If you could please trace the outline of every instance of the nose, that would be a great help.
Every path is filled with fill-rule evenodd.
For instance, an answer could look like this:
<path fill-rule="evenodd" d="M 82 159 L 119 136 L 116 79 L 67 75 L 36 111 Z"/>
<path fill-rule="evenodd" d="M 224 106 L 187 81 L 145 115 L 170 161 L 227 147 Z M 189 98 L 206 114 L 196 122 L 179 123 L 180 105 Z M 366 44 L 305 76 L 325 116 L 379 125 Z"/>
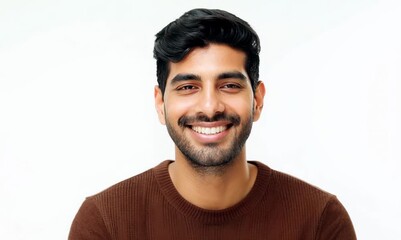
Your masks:
<path fill-rule="evenodd" d="M 198 106 L 197 112 L 205 115 L 211 118 L 217 114 L 218 113 L 223 113 L 225 109 L 225 106 L 218 91 L 214 86 L 209 86 L 211 87 L 204 87 L 202 90 L 201 94 L 199 95 Z"/>

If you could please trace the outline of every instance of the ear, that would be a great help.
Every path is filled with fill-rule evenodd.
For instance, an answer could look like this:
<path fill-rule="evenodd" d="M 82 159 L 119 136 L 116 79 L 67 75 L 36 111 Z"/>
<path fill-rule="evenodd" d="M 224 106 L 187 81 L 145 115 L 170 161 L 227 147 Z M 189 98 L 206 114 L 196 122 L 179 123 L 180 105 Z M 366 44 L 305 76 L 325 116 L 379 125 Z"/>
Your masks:
<path fill-rule="evenodd" d="M 255 89 L 254 100 L 254 121 L 257 121 L 260 117 L 263 107 L 265 93 L 266 91 L 264 83 L 261 81 L 260 80 L 257 84 L 257 88 Z"/>
<path fill-rule="evenodd" d="M 158 87 L 160 86 L 155 86 L 154 89 L 155 106 L 158 116 L 159 120 L 161 124 L 165 125 L 165 119 L 164 104 L 163 95 L 161 89 Z"/>

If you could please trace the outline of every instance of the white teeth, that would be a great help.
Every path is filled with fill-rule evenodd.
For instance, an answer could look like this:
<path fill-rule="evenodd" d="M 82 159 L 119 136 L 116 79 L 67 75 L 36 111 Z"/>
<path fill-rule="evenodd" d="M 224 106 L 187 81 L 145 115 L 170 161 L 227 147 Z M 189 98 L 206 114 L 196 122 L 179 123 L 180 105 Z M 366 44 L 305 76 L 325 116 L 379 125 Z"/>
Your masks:
<path fill-rule="evenodd" d="M 192 129 L 196 132 L 202 134 L 210 135 L 215 134 L 222 132 L 228 128 L 226 126 L 212 127 L 208 127 L 192 126 Z"/>

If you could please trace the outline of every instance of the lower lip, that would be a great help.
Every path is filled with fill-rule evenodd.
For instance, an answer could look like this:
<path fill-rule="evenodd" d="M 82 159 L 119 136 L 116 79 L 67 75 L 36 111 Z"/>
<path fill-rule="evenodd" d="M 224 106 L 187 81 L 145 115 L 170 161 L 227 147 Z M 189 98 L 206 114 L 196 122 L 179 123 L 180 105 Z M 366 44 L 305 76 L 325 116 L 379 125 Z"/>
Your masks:
<path fill-rule="evenodd" d="M 227 128 L 227 129 L 221 132 L 216 134 L 212 134 L 208 135 L 199 133 L 194 131 L 195 130 L 190 129 L 191 134 L 196 140 L 197 141 L 204 144 L 217 143 L 221 142 L 227 135 L 230 128 Z"/>

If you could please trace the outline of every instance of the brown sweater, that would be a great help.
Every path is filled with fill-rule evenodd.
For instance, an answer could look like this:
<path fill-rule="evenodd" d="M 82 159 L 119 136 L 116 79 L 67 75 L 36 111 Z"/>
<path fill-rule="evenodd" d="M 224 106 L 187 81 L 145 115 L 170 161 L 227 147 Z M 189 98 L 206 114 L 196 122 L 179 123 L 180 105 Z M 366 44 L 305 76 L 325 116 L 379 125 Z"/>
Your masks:
<path fill-rule="evenodd" d="M 115 240 L 150 239 L 183 239 L 187 240 L 200 239 L 244 239 L 295 240 L 320 239 L 324 240 L 337 239 L 341 240 L 356 239 L 352 223 L 346 211 L 336 197 L 293 177 L 273 170 L 259 162 L 250 162 L 258 166 L 258 174 L 254 185 L 247 197 L 234 206 L 223 210 L 207 210 L 194 206 L 181 197 L 175 188 L 169 176 L 168 169 L 169 161 L 165 161 L 154 168 L 117 184 L 96 195 L 87 198 L 79 210 L 72 224 L 69 236 L 69 240 L 86 240 L 111 239 Z"/>

